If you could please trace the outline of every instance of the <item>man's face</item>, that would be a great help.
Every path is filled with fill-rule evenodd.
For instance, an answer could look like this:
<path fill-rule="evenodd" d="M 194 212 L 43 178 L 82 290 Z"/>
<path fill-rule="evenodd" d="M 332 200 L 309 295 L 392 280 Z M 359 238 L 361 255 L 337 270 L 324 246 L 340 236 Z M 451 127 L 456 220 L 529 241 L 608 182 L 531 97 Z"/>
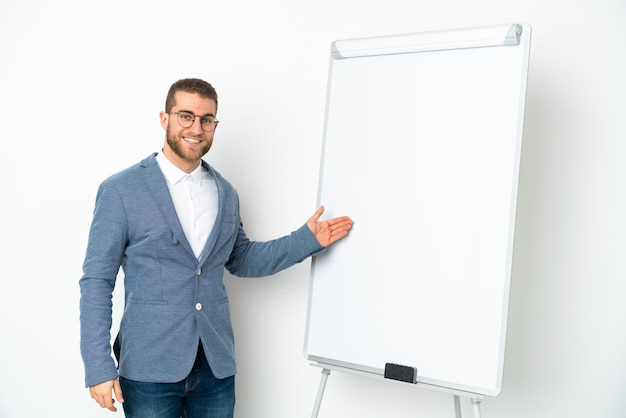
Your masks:
<path fill-rule="evenodd" d="M 184 171 L 189 172 L 195 168 L 200 163 L 200 159 L 210 150 L 215 132 L 206 132 L 201 125 L 201 116 L 214 119 L 216 115 L 216 104 L 214 100 L 202 97 L 193 93 L 178 91 L 175 95 L 175 104 L 172 108 L 170 114 L 161 111 L 161 125 L 166 131 L 166 140 L 163 151 L 169 160 Z M 181 112 L 182 110 L 196 116 L 191 126 L 184 128 L 178 122 L 178 115 L 172 112 Z"/>

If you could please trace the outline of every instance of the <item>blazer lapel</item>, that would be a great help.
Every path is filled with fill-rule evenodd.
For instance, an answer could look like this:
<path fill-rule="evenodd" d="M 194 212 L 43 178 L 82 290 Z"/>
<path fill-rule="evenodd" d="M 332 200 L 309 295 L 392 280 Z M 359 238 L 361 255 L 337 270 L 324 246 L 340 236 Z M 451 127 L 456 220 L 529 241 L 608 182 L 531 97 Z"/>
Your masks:
<path fill-rule="evenodd" d="M 224 192 L 222 182 L 218 181 L 218 176 L 210 165 L 203 160 L 202 161 L 202 165 L 209 170 L 216 185 L 218 192 L 218 212 L 215 221 L 204 248 L 200 256 L 200 264 L 204 263 L 213 249 L 216 243 L 220 228 L 222 216 L 224 211 L 223 206 L 224 203 L 222 197 Z"/>
<path fill-rule="evenodd" d="M 179 220 L 164 176 L 159 167 L 156 157 L 156 153 L 142 161 L 146 171 L 146 182 L 157 205 L 162 213 L 165 220 L 171 229 L 174 236 L 191 254 L 195 258 L 194 253 L 185 235 Z"/>

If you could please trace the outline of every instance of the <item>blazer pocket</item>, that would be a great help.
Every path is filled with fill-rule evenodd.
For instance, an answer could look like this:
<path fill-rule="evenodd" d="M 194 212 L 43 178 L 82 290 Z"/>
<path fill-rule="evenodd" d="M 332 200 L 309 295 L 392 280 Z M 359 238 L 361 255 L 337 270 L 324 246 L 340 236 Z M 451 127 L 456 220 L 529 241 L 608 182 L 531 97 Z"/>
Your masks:
<path fill-rule="evenodd" d="M 148 299 L 144 299 L 132 297 L 128 298 L 129 303 L 140 305 L 168 305 L 169 303 L 168 301 L 164 300 Z"/>

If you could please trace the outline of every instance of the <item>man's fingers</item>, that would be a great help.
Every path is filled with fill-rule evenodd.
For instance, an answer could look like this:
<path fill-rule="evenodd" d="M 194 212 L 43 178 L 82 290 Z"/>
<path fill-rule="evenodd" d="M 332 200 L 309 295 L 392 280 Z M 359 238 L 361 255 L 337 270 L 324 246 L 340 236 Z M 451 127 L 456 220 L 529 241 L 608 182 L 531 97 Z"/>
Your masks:
<path fill-rule="evenodd" d="M 345 216 L 344 217 L 336 218 L 328 221 L 331 228 L 331 231 L 336 232 L 348 231 L 352 227 L 353 223 L 353 222 L 349 217 Z"/>
<path fill-rule="evenodd" d="M 318 210 L 311 216 L 310 220 L 317 222 L 322 215 L 324 211 L 324 207 L 323 205 L 318 208 Z"/>
<path fill-rule="evenodd" d="M 346 236 L 349 230 L 351 229 L 353 222 L 348 216 L 342 216 L 319 222 L 318 221 L 324 212 L 324 207 L 322 204 L 318 209 L 307 221 L 307 225 L 321 246 L 326 247 L 336 241 Z"/>
<path fill-rule="evenodd" d="M 117 399 L 121 402 L 123 402 L 121 387 L 118 380 L 117 379 L 92 386 L 89 388 L 91 397 L 99 404 L 101 408 L 106 408 L 113 412 L 116 412 L 115 401 L 112 397 L 112 393 L 114 392 Z"/>
<path fill-rule="evenodd" d="M 108 400 L 105 405 L 106 408 L 113 412 L 116 412 L 117 410 L 118 409 L 114 406 L 115 400 L 113 399 L 108 399 Z"/>
<path fill-rule="evenodd" d="M 114 383 L 113 388 L 115 396 L 115 397 L 118 401 L 122 403 L 124 402 L 121 386 L 118 380 L 117 379 Z"/>
<path fill-rule="evenodd" d="M 93 399 L 98 403 L 100 407 L 104 409 L 105 408 L 111 410 L 111 411 L 116 413 L 117 409 L 114 405 L 115 401 L 111 398 L 107 398 L 106 396 L 92 396 Z"/>

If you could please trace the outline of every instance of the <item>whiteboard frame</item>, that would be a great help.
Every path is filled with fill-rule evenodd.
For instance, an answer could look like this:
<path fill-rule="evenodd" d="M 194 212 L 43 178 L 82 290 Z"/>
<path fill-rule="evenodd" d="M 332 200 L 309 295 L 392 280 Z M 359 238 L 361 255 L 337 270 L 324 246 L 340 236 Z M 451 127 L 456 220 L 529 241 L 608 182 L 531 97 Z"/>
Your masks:
<path fill-rule="evenodd" d="M 512 47 L 520 48 L 523 57 L 517 122 L 515 144 L 515 157 L 512 182 L 514 192 L 511 197 L 509 218 L 508 247 L 506 253 L 506 270 L 503 290 L 504 296 L 501 323 L 503 328 L 500 333 L 501 338 L 498 356 L 498 374 L 496 387 L 479 387 L 462 385 L 455 382 L 432 379 L 420 375 L 418 366 L 418 383 L 435 387 L 472 394 L 496 396 L 500 393 L 504 363 L 504 356 L 506 340 L 506 326 L 508 314 L 508 307 L 517 197 L 517 188 L 521 150 L 523 119 L 529 59 L 531 27 L 525 22 L 476 28 L 442 31 L 336 41 L 331 46 L 331 52 L 324 137 L 320 170 L 318 197 L 318 204 L 322 204 L 324 172 L 324 165 L 326 153 L 330 98 L 332 85 L 333 63 L 336 60 L 392 54 L 405 54 L 487 47 Z M 317 262 L 315 258 L 311 265 L 311 274 L 304 351 L 306 359 L 332 367 L 337 367 L 343 370 L 378 377 L 384 373 L 382 367 L 373 367 L 317 355 L 309 352 L 309 335 L 313 313 L 312 309 L 315 284 L 315 271 Z M 349 239 L 340 245 L 351 245 Z M 358 218 L 355 225 L 358 229 Z"/>

